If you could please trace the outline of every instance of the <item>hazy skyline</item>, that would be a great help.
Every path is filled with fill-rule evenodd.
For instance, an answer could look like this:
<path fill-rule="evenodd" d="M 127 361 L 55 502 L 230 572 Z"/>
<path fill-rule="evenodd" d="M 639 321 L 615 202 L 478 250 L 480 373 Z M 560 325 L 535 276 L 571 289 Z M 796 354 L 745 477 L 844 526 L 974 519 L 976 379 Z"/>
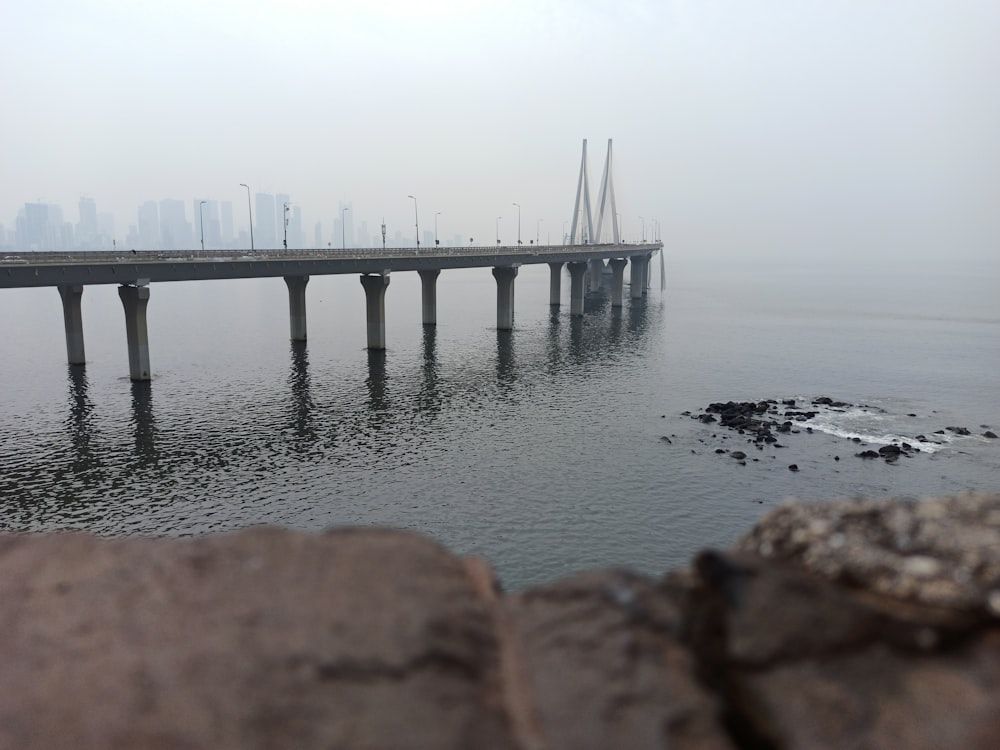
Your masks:
<path fill-rule="evenodd" d="M 639 216 L 658 219 L 666 246 L 705 254 L 786 256 L 816 254 L 1000 257 L 1000 4 L 993 2 L 737 2 L 536 2 L 401 2 L 219 1 L 144 5 L 123 0 L 84 2 L 41 0 L 0 10 L 0 51 L 4 115 L 0 132 L 0 221 L 9 231 L 23 203 L 39 200 L 62 205 L 68 221 L 77 223 L 76 206 L 84 195 L 115 216 L 116 234 L 123 237 L 146 199 L 232 201 L 234 230 L 246 227 L 244 182 L 256 193 L 287 194 L 301 207 L 307 236 L 316 220 L 331 228 L 341 201 L 351 200 L 358 221 L 384 217 L 391 230 L 413 228 L 413 195 L 418 196 L 422 232 L 439 212 L 444 234 L 492 238 L 497 215 L 508 237 L 520 202 L 524 238 L 532 236 L 538 219 L 555 237 L 572 212 L 581 139 L 589 138 L 592 191 L 599 180 L 606 140 L 614 138 L 616 193 L 626 232 L 638 230 Z"/>

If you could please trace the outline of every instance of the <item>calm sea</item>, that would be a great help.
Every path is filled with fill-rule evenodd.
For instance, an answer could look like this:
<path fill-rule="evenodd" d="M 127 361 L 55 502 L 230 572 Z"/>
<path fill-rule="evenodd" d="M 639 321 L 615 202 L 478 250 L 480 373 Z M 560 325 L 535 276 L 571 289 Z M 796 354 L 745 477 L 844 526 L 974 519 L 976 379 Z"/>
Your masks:
<path fill-rule="evenodd" d="M 548 305 L 548 267 L 522 267 L 516 283 L 516 330 L 508 334 L 495 329 L 495 283 L 488 268 L 444 272 L 439 280 L 437 329 L 422 327 L 417 274 L 393 274 L 387 296 L 387 352 L 365 350 L 363 290 L 356 276 L 314 277 L 308 286 L 309 344 L 289 343 L 285 284 L 279 279 L 153 284 L 148 312 L 153 382 L 129 382 L 122 311 L 114 286 L 88 287 L 82 300 L 88 364 L 84 370 L 66 366 L 59 295 L 52 288 L 0 290 L 0 527 L 11 530 L 87 529 L 104 534 L 190 535 L 265 523 L 312 530 L 341 525 L 388 525 L 427 533 L 458 553 L 480 553 L 492 561 L 506 587 L 519 588 L 594 566 L 625 566 L 652 574 L 685 564 L 699 547 L 727 545 L 770 506 L 790 496 L 812 499 L 860 495 L 917 497 L 969 489 L 1000 488 L 1000 441 L 981 437 L 986 428 L 1000 433 L 1000 278 L 995 267 L 887 268 L 712 264 L 666 252 L 666 290 L 660 290 L 658 257 L 648 298 L 613 311 L 607 294 L 591 297 L 582 321 Z M 689 418 L 716 400 L 812 399 L 822 394 L 861 407 L 823 412 L 812 433 L 791 434 L 760 452 L 735 433 Z M 857 458 L 856 436 L 870 448 L 921 433 L 935 442 L 894 464 Z M 950 426 L 968 427 L 970 436 L 933 434 Z M 716 449 L 748 451 L 746 466 Z"/>

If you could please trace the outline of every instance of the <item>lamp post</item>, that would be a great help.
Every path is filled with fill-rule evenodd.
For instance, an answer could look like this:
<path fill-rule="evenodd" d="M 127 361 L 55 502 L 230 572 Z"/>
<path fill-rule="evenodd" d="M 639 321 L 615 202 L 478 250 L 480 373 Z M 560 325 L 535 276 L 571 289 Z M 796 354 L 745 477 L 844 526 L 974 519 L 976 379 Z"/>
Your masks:
<path fill-rule="evenodd" d="M 201 200 L 199 203 L 199 217 L 201 240 L 201 249 L 203 253 L 205 249 L 204 238 L 204 228 L 203 211 L 203 207 L 208 201 Z"/>
<path fill-rule="evenodd" d="M 563 232 L 562 230 L 563 237 L 562 244 L 566 246 L 568 237 L 567 239 L 566 229 L 567 221 L 563 221 Z"/>
<path fill-rule="evenodd" d="M 382 241 L 383 251 L 385 251 L 386 245 L 386 225 L 383 217 L 381 225 L 381 229 Z"/>
<path fill-rule="evenodd" d="M 418 208 L 417 199 L 412 195 L 407 196 L 414 200 L 415 219 L 416 237 L 416 245 L 418 249 L 420 245 L 419 229 Z"/>
<path fill-rule="evenodd" d="M 435 246 L 439 245 L 438 234 L 438 226 L 437 217 L 442 213 L 437 211 L 434 215 L 434 230 Z"/>
<path fill-rule="evenodd" d="M 346 213 L 351 207 L 346 207 L 342 209 L 342 249 L 346 249 Z"/>
<path fill-rule="evenodd" d="M 287 231 L 289 220 L 288 218 L 289 204 L 288 202 L 283 202 L 283 229 L 284 233 L 283 238 L 283 246 L 287 251 Z"/>
<path fill-rule="evenodd" d="M 540 225 L 544 219 L 537 219 L 536 224 L 536 247 L 540 242 Z"/>
<path fill-rule="evenodd" d="M 246 184 L 241 183 L 241 186 L 245 187 L 247 191 L 248 201 L 248 211 L 250 223 L 250 228 L 251 250 L 252 252 L 254 250 L 253 229 L 252 216 L 252 212 L 250 194 L 250 187 Z"/>
<path fill-rule="evenodd" d="M 496 241 L 497 245 L 500 245 L 499 229 L 499 225 L 502 218 L 503 217 L 497 217 L 496 222 Z"/>
<path fill-rule="evenodd" d="M 511 204 L 517 208 L 518 220 L 518 235 L 517 244 L 520 245 L 522 244 L 521 239 L 521 208 L 519 204 L 515 202 Z"/>
<path fill-rule="evenodd" d="M 646 241 L 646 237 L 645 222 L 644 218 L 640 215 L 639 217 L 642 223 L 641 237 L 641 241 L 644 242 Z"/>

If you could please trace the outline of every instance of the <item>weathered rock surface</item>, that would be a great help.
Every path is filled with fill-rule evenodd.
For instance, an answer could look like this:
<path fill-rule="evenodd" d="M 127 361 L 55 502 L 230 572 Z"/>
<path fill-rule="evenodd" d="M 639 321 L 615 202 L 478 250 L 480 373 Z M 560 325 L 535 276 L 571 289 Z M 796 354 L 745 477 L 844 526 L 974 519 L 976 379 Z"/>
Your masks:
<path fill-rule="evenodd" d="M 189 539 L 100 538 L 85 534 L 0 535 L 0 748 L 499 748 L 548 750 L 602 748 L 995 748 L 1000 734 L 1000 495 L 974 494 L 915 502 L 855 501 L 781 506 L 767 515 L 729 551 L 703 552 L 690 568 L 656 580 L 623 571 L 593 572 L 523 592 L 501 594 L 485 561 L 457 557 L 419 535 L 387 530 L 337 530 L 315 535 L 267 528 Z"/>

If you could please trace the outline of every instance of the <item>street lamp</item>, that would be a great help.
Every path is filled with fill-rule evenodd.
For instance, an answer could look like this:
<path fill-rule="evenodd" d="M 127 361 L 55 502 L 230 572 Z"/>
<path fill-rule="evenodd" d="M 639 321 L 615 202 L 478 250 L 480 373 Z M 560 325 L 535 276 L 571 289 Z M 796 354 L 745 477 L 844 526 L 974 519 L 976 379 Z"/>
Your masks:
<path fill-rule="evenodd" d="M 644 242 L 646 241 L 646 237 L 645 222 L 644 218 L 640 215 L 639 217 L 642 223 L 641 237 L 641 241 Z"/>
<path fill-rule="evenodd" d="M 417 199 L 412 195 L 407 196 L 414 200 L 415 219 L 416 237 L 416 245 L 419 249 L 420 244 L 419 229 L 418 208 Z"/>
<path fill-rule="evenodd" d="M 511 204 L 516 207 L 517 207 L 518 211 L 518 237 L 517 244 L 520 245 L 522 244 L 521 239 L 521 230 L 520 232 L 521 224 L 521 208 L 519 204 L 515 202 Z"/>
<path fill-rule="evenodd" d="M 540 244 L 540 225 L 544 219 L 537 219 L 536 224 L 536 245 Z"/>
<path fill-rule="evenodd" d="M 288 218 L 289 204 L 288 202 L 283 202 L 283 223 L 284 231 L 283 242 L 283 246 L 287 251 L 287 231 L 289 220 Z"/>
<path fill-rule="evenodd" d="M 497 217 L 496 222 L 496 241 L 497 245 L 500 245 L 499 228 L 499 224 L 502 218 L 503 217 Z"/>
<path fill-rule="evenodd" d="M 351 207 L 346 207 L 342 209 L 342 249 L 346 249 L 346 213 Z"/>
<path fill-rule="evenodd" d="M 383 251 L 385 251 L 386 245 L 386 225 L 383 217 L 381 225 L 381 229 L 382 241 Z"/>
<path fill-rule="evenodd" d="M 246 184 L 241 183 L 240 185 L 246 188 L 247 192 L 248 200 L 248 211 L 250 222 L 250 228 L 251 250 L 252 252 L 254 250 L 253 229 L 252 214 L 250 194 L 250 187 Z"/>
<path fill-rule="evenodd" d="M 437 217 L 443 212 L 436 212 L 434 215 L 434 228 L 435 246 L 439 245 L 438 234 L 438 226 Z"/>
<path fill-rule="evenodd" d="M 568 240 L 566 232 L 566 226 L 568 222 L 564 220 L 563 225 L 563 231 L 562 229 L 563 239 L 562 244 L 564 245 L 568 244 Z"/>
<path fill-rule="evenodd" d="M 201 200 L 199 203 L 199 220 L 201 232 L 201 249 L 203 253 L 205 249 L 204 238 L 204 228 L 203 211 L 203 207 L 208 201 Z"/>

